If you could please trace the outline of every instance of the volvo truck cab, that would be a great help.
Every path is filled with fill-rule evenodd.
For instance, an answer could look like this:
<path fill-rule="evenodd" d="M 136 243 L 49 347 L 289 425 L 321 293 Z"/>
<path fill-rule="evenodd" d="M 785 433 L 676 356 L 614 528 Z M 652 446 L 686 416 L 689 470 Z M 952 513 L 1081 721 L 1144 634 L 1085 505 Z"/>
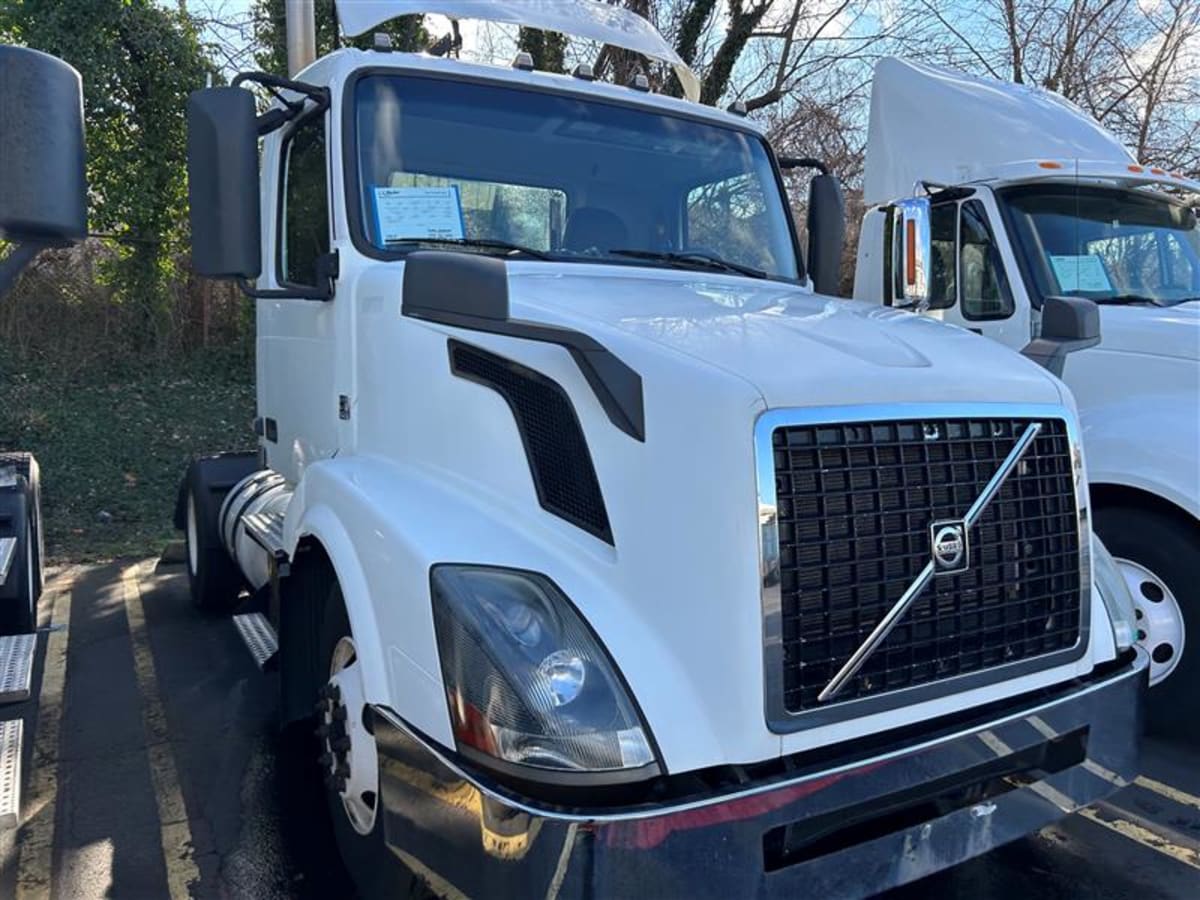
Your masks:
<path fill-rule="evenodd" d="M 1137 603 L 1139 640 L 1151 657 L 1150 725 L 1155 731 L 1200 741 L 1200 719 L 1186 713 L 1200 685 L 1200 597 L 1194 583 L 1200 567 L 1200 228 L 1196 216 L 1200 182 L 1135 160 L 1119 140 L 1075 106 L 1047 90 L 972 77 L 918 63 L 887 59 L 876 66 L 863 191 L 867 205 L 857 257 L 855 298 L 896 308 L 908 308 L 1029 353 L 1056 327 L 1058 313 L 1087 299 L 1098 305 L 1102 340 L 1050 361 L 1078 402 L 1088 460 L 1094 526 L 1116 559 Z"/>
<path fill-rule="evenodd" d="M 1039 828 L 1134 778 L 1147 655 L 1134 646 L 1132 600 L 1090 530 L 1083 445 L 1071 395 L 1042 367 L 972 335 L 903 312 L 836 300 L 816 288 L 835 284 L 842 209 L 836 181 L 817 175 L 806 253 L 788 209 L 778 156 L 747 117 L 626 85 L 537 71 L 520 55 L 510 68 L 390 50 L 337 50 L 286 79 L 259 73 L 193 95 L 188 112 L 194 266 L 203 274 L 238 279 L 257 306 L 258 453 L 198 458 L 187 473 L 177 505 L 195 604 L 233 619 L 264 668 L 278 670 L 281 719 L 298 727 L 312 777 L 322 779 L 339 849 L 364 893 L 541 896 L 859 896 L 912 880 Z M 342 4 L 344 28 L 361 31 L 404 11 L 465 12 L 583 35 L 683 66 L 646 21 L 607 4 L 425 3 Z M 276 95 L 261 114 L 248 86 Z"/>

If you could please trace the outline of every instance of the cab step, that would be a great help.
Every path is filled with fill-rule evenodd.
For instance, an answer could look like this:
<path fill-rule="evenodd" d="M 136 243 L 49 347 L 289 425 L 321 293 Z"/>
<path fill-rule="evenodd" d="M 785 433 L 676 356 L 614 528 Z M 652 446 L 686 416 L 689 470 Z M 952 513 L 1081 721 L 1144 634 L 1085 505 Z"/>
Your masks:
<path fill-rule="evenodd" d="M 13 703 L 27 700 L 31 694 L 31 681 L 33 662 L 37 641 L 37 634 L 21 634 L 15 635 L 0 636 L 0 703 Z"/>
<path fill-rule="evenodd" d="M 284 541 L 284 514 L 279 512 L 249 514 L 242 517 L 242 523 L 248 536 L 256 543 L 265 550 L 274 563 L 278 575 L 286 576 L 289 570 L 288 559 Z"/>
<path fill-rule="evenodd" d="M 0 722 L 0 830 L 16 828 L 19 824 L 21 779 L 21 764 L 23 733 L 23 719 L 16 719 Z"/>
<path fill-rule="evenodd" d="M 278 652 L 278 642 L 275 630 L 265 615 L 261 613 L 247 613 L 232 616 L 233 622 L 240 636 L 258 667 L 264 671 L 273 665 Z"/>
<path fill-rule="evenodd" d="M 18 539 L 14 537 L 4 537 L 0 539 L 0 586 L 4 585 L 16 555 Z"/>

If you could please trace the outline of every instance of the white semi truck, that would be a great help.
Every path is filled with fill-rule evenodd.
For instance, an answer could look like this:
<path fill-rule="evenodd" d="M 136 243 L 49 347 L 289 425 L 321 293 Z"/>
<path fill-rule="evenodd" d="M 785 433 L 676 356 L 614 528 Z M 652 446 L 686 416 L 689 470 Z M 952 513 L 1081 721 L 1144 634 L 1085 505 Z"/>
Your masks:
<path fill-rule="evenodd" d="M 566 76 L 537 71 L 523 54 L 508 68 L 391 51 L 382 40 L 374 51 L 340 49 L 286 78 L 253 73 L 192 95 L 188 113 L 194 266 L 206 276 L 236 278 L 257 302 L 258 453 L 197 458 L 184 479 L 177 511 L 195 604 L 234 619 L 262 666 L 279 670 L 281 719 L 311 738 L 311 777 L 323 780 L 337 846 L 364 895 L 513 896 L 859 896 L 912 880 L 1032 832 L 1134 778 L 1148 657 L 1134 645 L 1132 601 L 1113 563 L 1091 540 L 1083 451 L 1072 398 L 1046 370 L 996 345 L 910 314 L 834 300 L 843 218 L 840 190 L 831 176 L 814 177 L 807 254 L 802 254 L 781 181 L 782 160 L 745 116 L 595 79 L 585 66 Z M 645 20 L 605 4 L 402 2 L 342 3 L 341 24 L 355 34 L 403 12 L 470 14 L 570 32 L 682 66 Z M 1063 339 L 1094 340 L 1094 322 L 1081 317 Z M 270 90 L 276 101 L 260 115 L 248 83 Z M 290 42 L 302 61 L 311 32 L 298 26 Z"/>
<path fill-rule="evenodd" d="M 1102 341 L 1057 361 L 1058 371 L 1078 401 L 1088 462 L 1094 528 L 1116 559 L 1136 601 L 1139 641 L 1151 657 L 1150 728 L 1200 743 L 1200 717 L 1192 712 L 1200 681 L 1200 475 L 1200 229 L 1196 214 L 1200 183 L 1134 159 L 1119 140 L 1074 105 L 1046 90 L 967 76 L 927 65 L 892 59 L 878 63 L 873 84 L 864 189 L 866 205 L 855 277 L 855 298 L 896 307 L 911 307 L 1019 350 L 1047 329 L 1046 298 L 1065 296 L 1089 298 L 1100 305 Z M 905 248 L 906 228 L 917 240 Z"/>
<path fill-rule="evenodd" d="M 0 302 L 6 296 L 25 267 L 45 248 L 67 245 L 86 236 L 87 221 L 82 88 L 79 74 L 63 61 L 29 48 L 0 45 Z M 44 545 L 39 466 L 33 454 L 4 447 L 5 436 L 0 435 L 0 704 L 29 698 L 36 641 L 37 605 L 43 586 Z M 20 807 L 22 718 L 0 722 L 0 829 L 16 825 Z"/>

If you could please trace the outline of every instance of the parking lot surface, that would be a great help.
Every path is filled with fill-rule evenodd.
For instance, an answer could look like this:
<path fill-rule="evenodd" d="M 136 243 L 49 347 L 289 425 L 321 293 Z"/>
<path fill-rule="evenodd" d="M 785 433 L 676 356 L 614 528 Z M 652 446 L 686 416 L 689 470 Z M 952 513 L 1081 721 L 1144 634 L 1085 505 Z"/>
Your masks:
<path fill-rule="evenodd" d="M 5 708 L 3 718 L 25 719 L 22 814 L 20 828 L 0 832 L 0 898 L 118 898 L 348 898 L 353 896 L 314 810 L 319 798 L 294 778 L 273 726 L 273 676 L 258 672 L 229 619 L 201 615 L 190 605 L 184 571 L 150 561 L 67 568 L 55 572 L 43 599 L 32 698 Z M 1113 798 L 1040 833 L 947 872 L 892 892 L 890 898 L 944 897 L 995 898 L 1200 898 L 1200 753 L 1148 740 L 1141 778 Z"/>

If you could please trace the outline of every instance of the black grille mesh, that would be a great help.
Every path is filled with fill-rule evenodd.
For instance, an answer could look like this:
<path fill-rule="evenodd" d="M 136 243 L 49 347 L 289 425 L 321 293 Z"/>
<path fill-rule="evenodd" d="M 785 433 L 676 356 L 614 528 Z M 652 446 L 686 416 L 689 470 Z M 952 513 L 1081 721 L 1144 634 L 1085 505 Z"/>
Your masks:
<path fill-rule="evenodd" d="M 539 502 L 544 509 L 612 544 L 612 537 L 606 509 L 586 441 L 570 399 L 556 382 L 527 367 L 475 347 L 450 341 L 451 368 L 455 374 L 488 386 L 505 398 L 515 417 L 524 445 Z"/>
<path fill-rule="evenodd" d="M 817 707 L 817 695 L 931 559 L 929 524 L 941 519 L 961 519 L 1030 423 L 1028 419 L 932 419 L 779 427 L 773 433 L 780 557 L 784 706 L 792 714 Z M 880 647 L 836 697 L 843 701 L 914 686 L 1070 648 L 1076 643 L 1082 622 L 1077 514 L 1066 423 L 1047 418 L 1037 439 L 969 535 L 971 569 L 960 574 L 938 575 Z"/>

